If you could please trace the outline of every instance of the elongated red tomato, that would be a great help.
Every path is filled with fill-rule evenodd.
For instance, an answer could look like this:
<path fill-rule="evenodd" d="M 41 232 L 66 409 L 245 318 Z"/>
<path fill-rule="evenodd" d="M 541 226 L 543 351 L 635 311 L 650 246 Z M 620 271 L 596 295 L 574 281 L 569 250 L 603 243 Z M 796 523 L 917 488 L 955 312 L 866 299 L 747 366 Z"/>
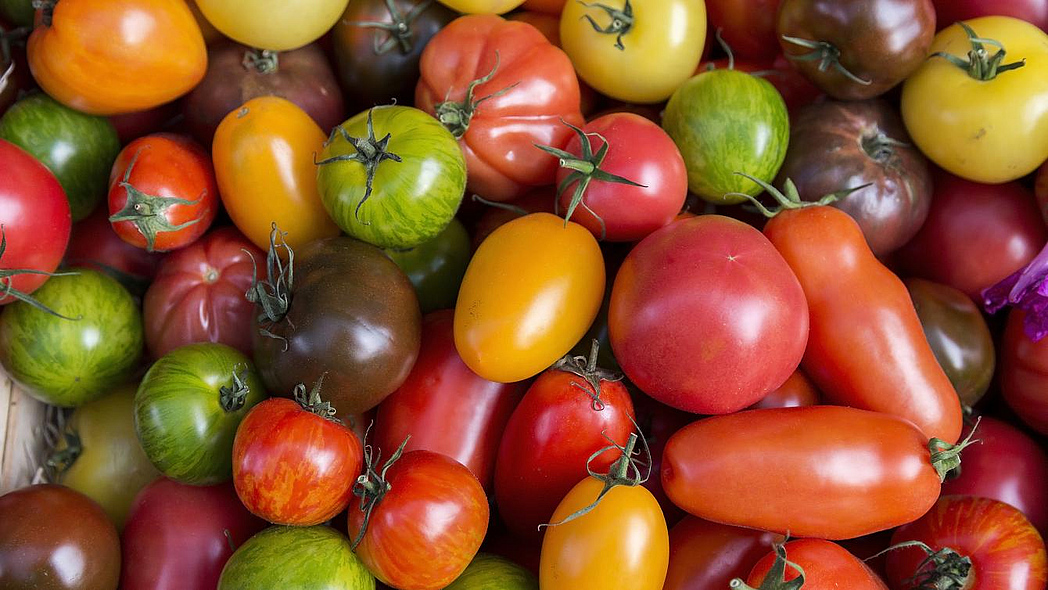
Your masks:
<path fill-rule="evenodd" d="M 747 580 L 748 586 L 765 588 L 765 584 L 775 564 L 785 565 L 783 577 L 775 577 L 776 581 L 787 581 L 797 579 L 801 574 L 797 567 L 804 571 L 803 590 L 836 590 L 844 588 L 848 590 L 889 590 L 884 582 L 862 561 L 837 544 L 822 539 L 803 539 L 788 542 L 763 558 L 754 566 Z M 784 552 L 787 563 L 783 564 L 784 559 L 780 552 Z M 732 586 L 732 588 L 741 588 L 745 590 L 747 586 Z"/>
<path fill-rule="evenodd" d="M 837 406 L 806 407 L 752 410 L 704 419 L 688 425 L 671 437 L 663 454 L 662 483 L 670 499 L 690 514 L 717 522 L 806 537 L 847 539 L 898 526 L 920 517 L 938 498 L 942 478 L 960 447 L 930 441 L 913 423 L 893 415 Z M 934 446 L 938 453 L 933 457 L 930 449 Z"/>

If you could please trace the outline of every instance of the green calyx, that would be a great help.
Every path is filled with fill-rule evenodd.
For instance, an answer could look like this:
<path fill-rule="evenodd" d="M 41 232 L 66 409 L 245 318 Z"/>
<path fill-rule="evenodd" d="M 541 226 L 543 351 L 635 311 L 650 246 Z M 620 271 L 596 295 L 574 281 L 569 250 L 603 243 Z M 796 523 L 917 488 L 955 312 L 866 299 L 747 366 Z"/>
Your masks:
<path fill-rule="evenodd" d="M 994 79 L 998 74 L 1025 66 L 1025 58 L 1018 61 L 1005 64 L 1004 60 L 1006 53 L 1004 46 L 997 40 L 980 38 L 968 24 L 964 22 L 956 23 L 963 28 L 970 42 L 971 46 L 966 59 L 940 51 L 933 53 L 930 57 L 940 57 L 966 72 L 971 78 L 982 81 L 988 81 Z M 998 49 L 992 56 L 984 45 L 990 45 Z"/>
<path fill-rule="evenodd" d="M 55 6 L 59 0 L 32 0 L 31 4 L 34 10 L 41 10 L 42 22 L 43 26 L 51 26 Z"/>
<path fill-rule="evenodd" d="M 352 136 L 340 125 L 336 125 L 325 144 L 325 148 L 332 143 L 338 134 L 357 151 L 353 154 L 345 154 L 334 156 L 318 161 L 314 160 L 314 164 L 318 166 L 326 165 L 337 162 L 356 162 L 364 166 L 366 172 L 365 191 L 363 196 L 356 206 L 354 212 L 355 219 L 364 225 L 370 224 L 360 219 L 359 214 L 361 208 L 372 194 L 374 181 L 379 166 L 383 161 L 390 160 L 398 163 L 402 161 L 401 157 L 388 150 L 388 145 L 392 134 L 388 133 L 381 139 L 377 139 L 374 131 L 373 120 L 373 108 L 368 110 L 367 119 L 367 129 L 368 135 L 365 139 Z"/>
<path fill-rule="evenodd" d="M 745 177 L 757 184 L 776 200 L 779 206 L 775 209 L 770 209 L 753 196 L 743 193 L 734 192 L 728 193 L 724 196 L 741 196 L 750 201 L 765 217 L 772 218 L 784 210 L 799 209 L 809 207 L 830 205 L 852 193 L 870 186 L 872 182 L 859 186 L 834 192 L 823 196 L 816 201 L 811 202 L 802 200 L 796 187 L 791 179 L 786 179 L 783 192 L 768 183 L 745 173 L 736 171 L 734 174 Z"/>
<path fill-rule="evenodd" d="M 385 0 L 385 5 L 390 16 L 391 22 L 371 21 L 343 21 L 350 26 L 379 29 L 374 36 L 373 49 L 375 54 L 380 55 L 384 54 L 399 46 L 400 52 L 404 55 L 410 54 L 413 47 L 413 32 L 411 28 L 412 22 L 416 19 L 433 4 L 433 0 L 426 0 L 417 5 L 405 15 L 400 12 L 396 6 L 394 0 Z M 383 31 L 387 36 L 383 39 Z"/>
<path fill-rule="evenodd" d="M 584 379 L 586 385 L 581 384 L 572 379 L 571 386 L 584 392 L 592 398 L 591 407 L 596 411 L 602 411 L 605 406 L 601 397 L 601 381 L 607 381 L 612 382 L 621 380 L 623 376 L 598 367 L 597 362 L 599 347 L 599 342 L 596 338 L 591 341 L 591 347 L 589 356 L 574 356 L 569 354 L 563 357 L 554 364 L 552 368 L 558 370 L 570 373 Z"/>
<path fill-rule="evenodd" d="M 253 270 L 252 283 L 245 295 L 246 300 L 263 308 L 256 319 L 259 325 L 259 333 L 263 336 L 283 341 L 285 353 L 289 347 L 287 339 L 272 332 L 274 326 L 285 319 L 290 306 L 293 280 L 294 251 L 284 242 L 287 232 L 281 232 L 274 221 L 272 225 L 269 249 L 267 255 L 267 277 L 263 279 L 258 278 L 257 265 L 251 252 L 244 250 L 252 260 Z M 282 249 L 286 254 L 287 263 L 285 264 L 280 254 Z"/>
<path fill-rule="evenodd" d="M 41 275 L 49 277 L 62 276 L 76 276 L 77 272 L 61 272 L 55 273 L 32 269 L 18 269 L 0 268 L 0 299 L 5 299 L 10 296 L 17 300 L 28 304 L 36 309 L 60 318 L 73 321 L 81 320 L 80 316 L 74 318 L 63 315 L 48 307 L 29 295 L 12 287 L 12 278 L 19 275 Z M 3 224 L 0 224 L 0 261 L 6 251 L 7 245 L 6 234 Z"/>
<path fill-rule="evenodd" d="M 539 149 L 559 158 L 559 166 L 573 171 L 557 186 L 557 196 L 563 194 L 572 183 L 577 183 L 565 215 L 565 226 L 580 205 L 599 221 L 601 229 L 601 241 L 606 237 L 606 226 L 604 220 L 587 206 L 584 200 L 585 192 L 591 181 L 596 180 L 645 188 L 646 186 L 620 176 L 609 173 L 600 168 L 609 150 L 609 144 L 603 136 L 597 133 L 587 133 L 562 119 L 561 122 L 575 132 L 580 140 L 581 156 L 577 157 L 569 152 L 549 146 L 534 144 Z M 594 153 L 590 137 L 598 137 L 602 143 L 601 147 Z"/>
<path fill-rule="evenodd" d="M 917 548 L 923 551 L 926 555 L 925 559 L 920 562 L 913 575 L 903 581 L 902 586 L 916 590 L 964 590 L 967 586 L 971 575 L 972 563 L 970 558 L 963 556 L 947 546 L 936 551 L 922 541 L 914 540 L 900 543 L 892 546 L 870 557 L 867 561 L 889 552 L 907 548 Z"/>
<path fill-rule="evenodd" d="M 479 99 L 474 98 L 477 87 L 490 81 L 498 70 L 500 59 L 499 52 L 495 50 L 495 63 L 489 73 L 482 77 L 471 81 L 467 87 L 466 96 L 462 102 L 458 102 L 446 100 L 435 106 L 435 116 L 452 134 L 457 139 L 461 138 L 467 131 L 472 118 L 476 110 L 484 101 L 503 95 L 519 84 L 516 83 Z"/>
<path fill-rule="evenodd" d="M 301 383 L 295 386 L 293 394 L 294 399 L 303 409 L 330 421 L 342 424 L 340 420 L 336 417 L 336 410 L 329 402 L 322 399 L 320 394 L 325 374 L 321 375 L 309 393 L 307 395 L 305 385 Z"/>
<path fill-rule="evenodd" d="M 252 70 L 264 75 L 275 73 L 279 68 L 279 60 L 278 53 L 274 51 L 254 48 L 246 50 L 242 60 L 242 64 L 245 69 Z"/>
<path fill-rule="evenodd" d="M 66 447 L 60 450 L 53 450 L 44 462 L 45 472 L 47 474 L 49 481 L 56 482 L 60 480 L 63 474 L 67 472 L 75 463 L 83 451 L 82 441 L 77 432 L 67 427 L 62 434 Z"/>
<path fill-rule="evenodd" d="M 876 133 L 863 134 L 859 140 L 862 149 L 868 156 L 878 162 L 884 162 L 891 158 L 894 153 L 896 148 L 903 147 L 911 147 L 908 143 L 889 137 L 884 132 L 879 131 Z"/>
<path fill-rule="evenodd" d="M 775 543 L 774 548 L 776 557 L 768 573 L 759 587 L 755 589 L 745 583 L 742 579 L 736 578 L 730 581 L 729 586 L 732 590 L 798 590 L 802 588 L 805 582 L 805 571 L 795 563 L 788 561 L 784 545 L 785 540 L 781 543 Z M 787 565 L 799 574 L 798 576 L 790 581 L 785 581 L 785 574 Z"/>
<path fill-rule="evenodd" d="M 622 9 L 618 9 L 599 3 L 588 3 L 581 0 L 575 0 L 580 4 L 588 8 L 597 8 L 605 12 L 611 21 L 605 26 L 600 26 L 588 13 L 582 17 L 587 20 L 594 30 L 601 34 L 616 35 L 615 47 L 620 50 L 625 49 L 621 38 L 630 32 L 633 24 L 633 11 L 629 0 L 626 1 Z"/>
<path fill-rule="evenodd" d="M 813 41 L 801 38 L 783 35 L 783 39 L 788 42 L 810 50 L 806 53 L 797 55 L 787 54 L 786 58 L 796 61 L 818 61 L 818 70 L 823 73 L 832 67 L 836 71 L 852 82 L 865 86 L 872 85 L 872 81 L 860 77 L 850 71 L 840 62 L 841 52 L 837 47 L 830 43 L 822 41 Z"/>
<path fill-rule="evenodd" d="M 368 433 L 365 433 L 365 442 L 363 450 L 365 469 L 364 473 L 357 478 L 352 490 L 354 495 L 361 498 L 359 510 L 365 514 L 361 526 L 353 541 L 352 548 L 356 549 L 366 532 L 372 512 L 392 487 L 387 481 L 386 474 L 393 464 L 400 459 L 407 444 L 411 437 L 407 436 L 382 467 L 381 471 L 375 471 L 381 459 L 381 449 L 376 451 L 371 445 L 367 443 Z"/>
<path fill-rule="evenodd" d="M 233 412 L 242 408 L 245 404 L 247 395 L 250 393 L 250 387 L 245 383 L 246 367 L 239 364 L 233 367 L 231 384 L 222 386 L 219 391 L 220 397 L 220 405 L 225 412 Z"/>
<path fill-rule="evenodd" d="M 961 467 L 961 451 L 971 445 L 982 441 L 973 438 L 981 419 L 979 418 L 966 438 L 956 444 L 951 444 L 937 438 L 932 438 L 927 445 L 930 452 L 930 461 L 942 483 L 950 472 Z"/>

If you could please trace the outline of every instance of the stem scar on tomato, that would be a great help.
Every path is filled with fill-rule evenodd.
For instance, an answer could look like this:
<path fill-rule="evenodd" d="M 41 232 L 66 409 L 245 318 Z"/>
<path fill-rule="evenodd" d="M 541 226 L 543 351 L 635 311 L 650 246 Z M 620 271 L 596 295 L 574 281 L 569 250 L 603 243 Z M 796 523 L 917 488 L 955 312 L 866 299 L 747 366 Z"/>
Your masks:
<path fill-rule="evenodd" d="M 452 134 L 456 139 L 460 139 L 467 131 L 473 115 L 478 107 L 485 101 L 505 94 L 518 85 L 518 81 L 502 89 L 478 99 L 474 99 L 474 94 L 477 86 L 487 83 L 493 78 L 499 67 L 500 61 L 499 51 L 495 50 L 495 63 L 489 73 L 482 77 L 472 80 L 467 87 L 466 96 L 462 103 L 448 100 L 452 89 L 449 89 L 444 101 L 435 106 L 435 116 Z"/>
<path fill-rule="evenodd" d="M 588 3 L 581 0 L 575 0 L 580 4 L 588 8 L 597 8 L 603 10 L 611 19 L 610 23 L 604 27 L 599 26 L 593 18 L 586 13 L 582 18 L 586 19 L 595 31 L 603 34 L 616 35 L 616 41 L 614 46 L 621 51 L 625 49 L 622 41 L 622 37 L 630 32 L 633 24 L 633 11 L 630 1 L 626 0 L 624 6 L 621 10 L 613 8 L 604 4 L 596 3 Z"/>
<path fill-rule="evenodd" d="M 247 301 L 261 306 L 262 310 L 257 317 L 259 333 L 263 336 L 283 341 L 285 353 L 288 349 L 288 340 L 272 332 L 272 328 L 278 323 L 285 320 L 291 301 L 293 282 L 294 250 L 285 242 L 286 232 L 281 232 L 273 221 L 270 238 L 270 245 L 267 255 L 267 279 L 258 279 L 257 264 L 252 253 L 246 249 L 242 250 L 249 256 L 252 262 L 252 283 L 245 295 Z M 288 261 L 285 266 L 279 250 L 285 250 Z"/>
<path fill-rule="evenodd" d="M 242 64 L 245 69 L 254 70 L 261 74 L 266 75 L 274 73 L 279 70 L 279 61 L 278 52 L 261 49 L 253 48 L 245 51 Z"/>
<path fill-rule="evenodd" d="M 379 29 L 374 36 L 373 48 L 376 55 L 381 55 L 388 52 L 398 45 L 402 54 L 407 55 L 412 51 L 412 42 L 413 32 L 410 26 L 414 20 L 431 6 L 434 0 L 427 0 L 417 5 L 404 16 L 395 5 L 394 0 L 385 0 L 385 5 L 390 16 L 392 22 L 368 21 L 343 21 L 346 25 L 367 28 Z M 385 42 L 381 40 L 383 30 L 389 35 Z"/>
<path fill-rule="evenodd" d="M 36 309 L 66 320 L 77 321 L 83 318 L 79 315 L 74 318 L 63 315 L 50 308 L 31 296 L 12 287 L 12 277 L 23 274 L 43 275 L 48 277 L 65 276 L 77 276 L 78 272 L 49 272 L 33 269 L 16 269 L 0 268 L 0 299 L 5 299 L 9 296 L 28 304 Z M 4 225 L 0 222 L 0 260 L 6 251 L 7 243 Z"/>
<path fill-rule="evenodd" d="M 351 545 L 354 551 L 362 540 L 366 532 L 372 512 L 382 500 L 386 493 L 392 489 L 386 478 L 387 472 L 401 457 L 411 435 L 407 435 L 397 449 L 384 464 L 380 472 L 376 471 L 375 467 L 381 459 L 381 449 L 376 450 L 366 442 L 373 422 L 368 428 L 364 437 L 365 442 L 363 450 L 365 469 L 364 473 L 357 478 L 352 490 L 354 495 L 361 498 L 360 510 L 365 514 L 360 528 Z"/>
<path fill-rule="evenodd" d="M 872 84 L 872 80 L 868 80 L 860 77 L 848 70 L 840 61 L 841 51 L 831 43 L 823 41 L 815 41 L 786 35 L 782 35 L 783 40 L 812 51 L 800 55 L 786 54 L 787 58 L 794 61 L 819 61 L 818 70 L 823 73 L 832 66 L 835 70 L 853 82 L 866 86 Z"/>
<path fill-rule="evenodd" d="M 558 370 L 573 374 L 584 379 L 589 388 L 573 380 L 569 383 L 574 388 L 584 391 L 591 399 L 591 406 L 594 411 L 601 411 L 606 407 L 601 397 L 601 381 L 617 382 L 623 378 L 622 374 L 608 371 L 597 366 L 599 343 L 598 339 L 592 339 L 589 357 L 579 355 L 575 356 L 569 354 L 563 357 L 554 364 L 552 368 Z"/>
<path fill-rule="evenodd" d="M 732 579 L 729 583 L 729 587 L 733 590 L 800 590 L 804 584 L 806 575 L 802 567 L 795 563 L 788 561 L 785 546 L 786 539 L 774 545 L 775 559 L 770 569 L 757 589 L 752 588 L 739 578 Z M 797 577 L 789 581 L 785 581 L 785 569 L 787 565 L 798 573 Z"/>
<path fill-rule="evenodd" d="M 940 57 L 966 72 L 971 78 L 982 81 L 988 81 L 994 79 L 998 74 L 1025 66 L 1026 58 L 1006 64 L 1002 63 L 1006 54 L 1003 44 L 996 40 L 978 37 L 974 30 L 966 23 L 962 21 L 957 24 L 963 28 L 973 48 L 968 53 L 968 59 L 966 60 L 942 51 L 933 53 L 930 57 Z M 983 44 L 991 45 L 998 48 L 998 51 L 990 56 Z"/>

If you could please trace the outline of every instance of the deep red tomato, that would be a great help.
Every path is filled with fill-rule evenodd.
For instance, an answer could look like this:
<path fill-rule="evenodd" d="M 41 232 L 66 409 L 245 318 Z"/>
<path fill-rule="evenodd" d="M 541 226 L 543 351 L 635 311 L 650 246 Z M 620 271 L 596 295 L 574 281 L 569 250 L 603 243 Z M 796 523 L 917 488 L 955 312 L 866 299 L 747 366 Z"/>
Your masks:
<path fill-rule="evenodd" d="M 573 127 L 575 133 L 562 150 L 551 146 L 542 147 L 545 151 L 559 158 L 557 214 L 583 225 L 599 239 L 613 241 L 637 241 L 673 221 L 684 205 L 688 189 L 687 171 L 682 156 L 673 141 L 660 126 L 639 115 L 628 113 L 615 113 L 594 119 L 581 128 Z"/>
<path fill-rule="evenodd" d="M 181 101 L 176 100 L 147 110 L 108 116 L 108 118 L 116 130 L 121 144 L 126 145 L 132 141 L 148 134 L 158 132 L 166 126 L 172 124 L 179 115 Z"/>
<path fill-rule="evenodd" d="M 982 0 L 932 0 L 935 6 L 937 19 L 937 28 L 942 29 L 959 21 L 985 16 L 997 15 L 1010 16 L 1024 20 L 1037 26 L 1044 30 L 1048 30 L 1048 0 L 996 0 L 989 2 Z"/>
<path fill-rule="evenodd" d="M 135 498 L 122 537 L 123 563 L 120 582 L 122 590 L 215 590 L 224 565 L 236 548 L 265 526 L 265 522 L 249 513 L 240 502 L 231 483 L 212 486 L 194 486 L 178 483 L 166 478 L 159 478 L 144 488 Z"/>
<path fill-rule="evenodd" d="M 333 418 L 334 409 L 319 397 L 320 383 L 307 395 L 303 386 L 296 387 L 295 399 L 271 398 L 255 406 L 245 417 L 238 428 L 233 447 L 233 474 L 236 491 L 243 504 L 253 513 L 273 523 L 302 526 L 316 525 L 330 519 L 346 508 L 351 499 L 354 478 L 361 472 L 362 458 L 361 442 L 349 428 Z"/>
<path fill-rule="evenodd" d="M 39 288 L 48 278 L 46 274 L 55 271 L 68 245 L 72 221 L 68 202 L 64 191 L 53 174 L 42 164 L 22 149 L 4 140 L 0 140 L 0 159 L 3 163 L 4 174 L 0 174 L 0 226 L 4 248 L 0 250 L 0 286 L 5 294 L 0 299 L 0 305 L 16 301 L 17 295 L 27 295 Z"/>
<path fill-rule="evenodd" d="M 720 30 L 721 36 L 737 58 L 748 60 L 771 60 L 780 52 L 776 30 L 776 17 L 781 0 L 706 0 L 706 7 L 708 14 L 710 31 Z"/>
<path fill-rule="evenodd" d="M 67 266 L 89 268 L 103 271 L 117 279 L 135 293 L 141 294 L 156 275 L 165 254 L 157 252 L 149 252 L 125 242 L 117 235 L 108 219 L 109 214 L 107 207 L 98 207 L 91 215 L 73 225 L 64 261 Z"/>
<path fill-rule="evenodd" d="M 734 412 L 751 405 L 785 382 L 800 363 L 808 333 L 808 309 L 801 286 L 783 258 L 759 231 L 741 222 L 719 215 L 706 215 L 673 223 L 648 236 L 629 253 L 615 278 L 609 310 L 609 334 L 615 357 L 630 380 L 654 399 L 689 412 L 715 414 Z"/>
<path fill-rule="evenodd" d="M 818 405 L 820 401 L 820 394 L 816 387 L 800 368 L 791 375 L 783 385 L 771 392 L 762 399 L 750 407 L 751 409 L 770 408 L 801 407 Z"/>
<path fill-rule="evenodd" d="M 530 192 L 508 204 L 495 203 L 481 205 L 487 208 L 480 215 L 474 226 L 471 242 L 472 249 L 474 253 L 482 241 L 496 229 L 507 222 L 530 213 L 543 212 L 553 214 L 556 199 L 553 187 L 541 187 Z"/>
<path fill-rule="evenodd" d="M 498 446 L 507 422 L 524 392 L 520 384 L 504 384 L 486 380 L 473 373 L 463 362 L 455 349 L 453 331 L 454 310 L 439 310 L 424 316 L 422 326 L 422 342 L 419 355 L 405 383 L 379 405 L 374 425 L 375 443 L 381 449 L 394 449 L 410 434 L 405 452 L 420 449 L 441 453 L 455 459 L 470 469 L 486 489 L 491 488 Z"/>
<path fill-rule="evenodd" d="M 633 392 L 632 398 L 636 412 L 636 418 L 639 431 L 645 436 L 650 455 L 650 467 L 652 475 L 641 484 L 648 489 L 660 504 L 667 524 L 672 527 L 685 516 L 685 512 L 671 502 L 662 487 L 662 481 L 660 477 L 663 451 L 670 437 L 680 429 L 693 421 L 696 416 L 655 401 L 648 396 L 638 392 Z"/>
<path fill-rule="evenodd" d="M 837 544 L 822 539 L 802 539 L 789 542 L 782 546 L 777 547 L 754 566 L 747 579 L 749 586 L 765 588 L 773 565 L 784 566 L 783 576 L 773 575 L 772 579 L 779 581 L 787 581 L 797 579 L 801 574 L 798 567 L 804 572 L 803 590 L 837 590 L 843 588 L 850 590 L 889 590 L 884 582 L 862 561 Z"/>
<path fill-rule="evenodd" d="M 688 516 L 669 530 L 670 543 L 669 566 L 663 590 L 726 590 L 733 578 L 745 578 L 757 561 L 766 555 L 778 535 L 767 532 L 715 523 L 692 516 Z"/>
<path fill-rule="evenodd" d="M 1016 412 L 1023 421 L 1042 434 L 1048 434 L 1048 339 L 1043 339 L 1034 343 L 1024 332 L 1023 323 L 1025 312 L 1015 309 L 1009 313 L 1007 325 L 1000 350 L 1000 386 L 1005 400 Z"/>
<path fill-rule="evenodd" d="M 167 256 L 162 263 L 155 280 L 144 295 L 143 308 L 146 345 L 153 357 L 157 358 L 182 345 L 199 342 L 216 342 L 232 346 L 250 356 L 252 351 L 252 334 L 250 329 L 255 317 L 255 306 L 244 297 L 256 272 L 265 278 L 265 254 L 233 227 L 224 227 L 213 231 L 194 243 Z"/>
<path fill-rule="evenodd" d="M 356 554 L 379 581 L 394 587 L 416 590 L 439 590 L 459 576 L 476 554 L 484 538 L 489 518 L 488 504 L 482 487 L 474 475 L 461 464 L 441 454 L 419 450 L 400 455 L 400 451 L 394 452 L 378 472 L 379 457 L 369 458 L 366 473 L 354 488 L 354 493 L 362 497 L 361 507 L 351 506 L 348 515 L 349 538 L 357 540 Z"/>
<path fill-rule="evenodd" d="M 495 496 L 501 518 L 510 530 L 522 537 L 532 538 L 539 535 L 538 524 L 548 523 L 559 503 L 574 486 L 587 477 L 587 460 L 595 453 L 610 444 L 609 440 L 624 446 L 633 428 L 634 408 L 628 392 L 620 381 L 613 381 L 580 358 L 568 357 L 539 376 L 528 390 L 510 418 L 502 436 L 495 468 Z M 589 462 L 589 468 L 604 473 L 621 454 L 609 449 Z"/>
<path fill-rule="evenodd" d="M 207 231 L 217 214 L 219 198 L 212 162 L 206 151 L 187 137 L 161 132 L 133 141 L 122 150 L 114 163 L 110 176 L 108 203 L 110 216 L 114 229 L 121 238 L 131 244 L 149 251 L 168 251 L 183 247 L 196 240 Z"/>
<path fill-rule="evenodd" d="M 939 171 L 933 178 L 934 192 L 928 217 L 916 236 L 898 252 L 897 260 L 902 271 L 910 275 L 949 285 L 966 293 L 976 301 L 981 301 L 980 291 L 999 282 L 1031 261 L 1048 239 L 1048 233 L 1031 192 L 1016 182 L 994 185 L 979 184 Z"/>
<path fill-rule="evenodd" d="M 416 106 L 436 116 L 457 137 L 465 155 L 468 169 L 468 190 L 490 200 L 505 201 L 521 196 L 533 187 L 553 183 L 557 162 L 535 148 L 535 144 L 560 147 L 566 143 L 571 133 L 562 120 L 577 126 L 582 124 L 578 81 L 572 64 L 563 51 L 553 45 L 533 26 L 492 15 L 467 15 L 452 21 L 431 39 L 421 55 L 421 75 L 415 94 Z"/>
<path fill-rule="evenodd" d="M 916 521 L 899 528 L 892 537 L 893 545 L 910 541 L 921 541 L 936 553 L 928 562 L 929 552 L 915 546 L 894 550 L 888 554 L 887 567 L 888 578 L 895 590 L 918 590 L 922 588 L 962 588 L 966 590 L 1043 590 L 1048 580 L 1048 561 L 1043 540 L 1031 523 L 1014 507 L 992 499 L 963 496 L 943 496 L 929 512 Z"/>

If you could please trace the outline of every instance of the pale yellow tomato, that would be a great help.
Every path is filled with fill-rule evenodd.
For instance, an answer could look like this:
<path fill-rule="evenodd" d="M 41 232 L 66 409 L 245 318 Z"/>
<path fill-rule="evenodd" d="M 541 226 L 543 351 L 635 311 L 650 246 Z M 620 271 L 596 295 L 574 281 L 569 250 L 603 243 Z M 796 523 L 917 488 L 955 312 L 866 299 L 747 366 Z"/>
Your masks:
<path fill-rule="evenodd" d="M 464 14 L 503 14 L 516 8 L 522 4 L 524 0 L 440 0 L 441 3 L 458 12 Z"/>
<path fill-rule="evenodd" d="M 197 5 L 208 21 L 223 34 L 241 43 L 255 48 L 282 51 L 298 48 L 316 40 L 333 27 L 347 7 L 349 0 L 196 0 Z"/>

